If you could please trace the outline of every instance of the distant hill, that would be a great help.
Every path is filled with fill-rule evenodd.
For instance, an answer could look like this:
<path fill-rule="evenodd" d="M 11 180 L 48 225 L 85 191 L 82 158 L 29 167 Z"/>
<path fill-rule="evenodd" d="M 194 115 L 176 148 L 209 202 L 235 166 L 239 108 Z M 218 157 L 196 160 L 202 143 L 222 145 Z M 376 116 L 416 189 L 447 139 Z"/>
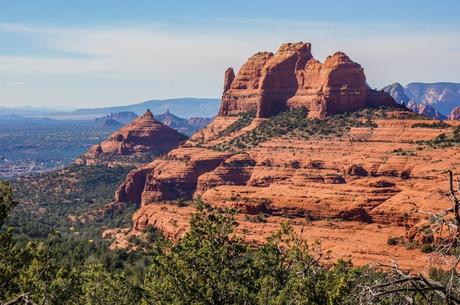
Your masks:
<path fill-rule="evenodd" d="M 120 128 L 125 124 L 123 124 L 116 120 L 111 118 L 107 118 L 109 119 L 106 119 L 102 126 L 104 128 L 116 129 Z"/>
<path fill-rule="evenodd" d="M 173 114 L 167 108 L 166 112 L 158 115 L 155 115 L 154 118 L 161 122 L 169 127 L 173 128 L 186 135 L 190 136 L 196 131 L 207 126 L 212 120 L 212 118 L 194 117 L 187 119 L 179 117 Z"/>
<path fill-rule="evenodd" d="M 178 116 L 186 118 L 195 117 L 212 117 L 216 115 L 220 106 L 220 99 L 198 98 L 177 98 L 179 99 L 156 100 L 151 100 L 140 103 L 123 106 L 87 109 L 78 109 L 68 114 L 74 115 L 91 116 L 89 115 L 101 116 L 116 112 L 133 112 L 139 115 L 143 113 L 149 108 L 154 114 L 165 113 L 168 109 Z"/>
<path fill-rule="evenodd" d="M 111 113 L 95 119 L 96 122 L 105 122 L 108 120 L 114 120 L 118 122 L 123 125 L 128 123 L 132 121 L 138 117 L 137 113 L 131 112 L 115 112 Z"/>
<path fill-rule="evenodd" d="M 207 126 L 212 120 L 212 118 L 198 117 L 192 117 L 187 119 L 178 116 L 172 113 L 167 108 L 166 112 L 154 115 L 154 118 L 169 127 L 175 129 L 180 132 L 188 136 L 190 136 L 196 131 Z M 112 112 L 112 113 L 96 118 L 94 121 L 100 125 L 105 128 L 118 128 L 129 123 L 138 117 L 137 113 L 131 112 Z"/>
<path fill-rule="evenodd" d="M 449 115 L 454 108 L 460 105 L 460 83 L 438 82 L 440 83 L 410 83 L 406 86 L 405 90 L 408 97 L 413 100 L 419 104 L 424 103 L 428 104 L 435 108 L 440 112 L 445 115 Z"/>
<path fill-rule="evenodd" d="M 4 107 L 0 106 L 0 117 L 9 116 L 30 116 L 41 115 L 57 111 L 51 109 L 35 107 Z"/>
<path fill-rule="evenodd" d="M 413 82 L 404 87 L 399 83 L 395 83 L 383 88 L 383 90 L 391 95 L 399 103 L 403 103 L 413 110 L 422 114 L 427 115 L 433 118 L 441 119 L 445 119 L 456 107 L 460 106 L 460 83 L 441 82 L 433 83 L 425 83 Z"/>

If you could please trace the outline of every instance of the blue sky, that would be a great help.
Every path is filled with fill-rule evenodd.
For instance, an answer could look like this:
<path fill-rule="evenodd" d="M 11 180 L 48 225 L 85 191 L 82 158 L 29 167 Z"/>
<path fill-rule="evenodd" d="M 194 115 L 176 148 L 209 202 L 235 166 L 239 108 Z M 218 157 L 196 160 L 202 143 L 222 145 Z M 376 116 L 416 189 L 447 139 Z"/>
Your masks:
<path fill-rule="evenodd" d="M 229 65 L 237 69 L 252 53 L 262 50 L 273 51 L 284 41 L 308 41 L 312 43 L 314 56 L 321 61 L 328 55 L 338 50 L 344 51 L 354 60 L 363 65 L 370 85 L 377 88 L 396 81 L 404 83 L 415 81 L 427 82 L 442 81 L 460 82 L 460 36 L 459 1 L 404 0 L 396 1 L 363 1 L 359 0 L 339 1 L 162 1 L 92 0 L 64 1 L 0 0 L 0 106 L 45 106 L 69 108 L 128 104 L 148 99 L 183 97 L 220 97 L 224 71 Z"/>

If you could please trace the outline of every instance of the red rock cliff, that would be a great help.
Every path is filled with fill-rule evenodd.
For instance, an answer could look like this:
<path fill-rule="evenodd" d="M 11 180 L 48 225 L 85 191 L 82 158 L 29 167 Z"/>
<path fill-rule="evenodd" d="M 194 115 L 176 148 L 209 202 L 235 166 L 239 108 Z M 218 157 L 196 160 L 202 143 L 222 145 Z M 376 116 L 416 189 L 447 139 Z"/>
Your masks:
<path fill-rule="evenodd" d="M 366 84 L 366 79 L 363 68 L 358 64 L 354 62 L 344 53 L 338 52 L 327 58 L 323 64 L 313 58 L 310 43 L 284 43 L 275 54 L 269 53 L 258 53 L 251 57 L 242 67 L 233 81 L 229 70 L 226 71 L 223 97 L 219 115 L 230 115 L 251 110 L 257 110 L 257 117 L 264 118 L 272 116 L 293 107 L 306 107 L 309 111 L 309 117 L 324 117 L 332 114 L 355 111 L 368 106 L 395 105 L 395 101 L 387 93 L 372 91 Z"/>

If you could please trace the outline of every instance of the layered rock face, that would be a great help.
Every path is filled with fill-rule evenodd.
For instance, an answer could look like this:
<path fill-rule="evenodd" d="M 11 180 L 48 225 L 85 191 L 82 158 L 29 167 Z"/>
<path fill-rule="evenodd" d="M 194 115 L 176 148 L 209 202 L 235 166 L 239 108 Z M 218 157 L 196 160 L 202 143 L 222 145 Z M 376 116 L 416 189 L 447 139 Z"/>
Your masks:
<path fill-rule="evenodd" d="M 460 102 L 460 83 L 452 83 L 440 82 L 438 83 L 410 83 L 406 86 L 405 90 L 407 95 L 413 100 L 420 104 L 428 104 L 436 109 L 444 115 L 448 115 L 455 107 L 459 106 Z"/>
<path fill-rule="evenodd" d="M 413 111 L 431 118 L 442 119 L 446 119 L 449 114 L 457 107 L 460 106 L 460 84 L 454 83 L 438 82 L 440 83 L 410 83 L 405 87 L 398 83 L 393 84 L 385 87 L 382 90 L 390 94 L 399 104 L 410 105 Z"/>
<path fill-rule="evenodd" d="M 454 108 L 449 116 L 449 120 L 460 120 L 460 106 L 459 106 L 455 108 Z"/>
<path fill-rule="evenodd" d="M 389 264 L 393 258 L 403 267 L 422 271 L 428 264 L 428 258 L 418 250 L 408 250 L 401 246 L 387 246 L 387 239 L 393 236 L 405 236 L 405 227 L 416 223 L 424 218 L 424 214 L 416 213 L 414 205 L 422 211 L 439 211 L 450 206 L 450 200 L 443 194 L 448 186 L 443 174 L 445 168 L 460 169 L 460 149 L 456 147 L 435 150 L 425 147 L 420 148 L 416 142 L 434 139 L 441 133 L 450 134 L 452 129 L 422 128 L 411 127 L 419 123 L 437 123 L 429 120 L 399 119 L 405 116 L 399 111 L 384 119 L 376 120 L 374 127 L 353 128 L 343 137 L 329 139 L 323 138 L 300 139 L 296 138 L 273 138 L 253 148 L 238 153 L 215 151 L 214 145 L 251 131 L 257 123 L 223 138 L 218 138 L 219 130 L 225 129 L 221 120 L 218 125 L 210 125 L 205 131 L 210 135 L 198 146 L 190 140 L 183 146 L 154 161 L 150 164 L 131 173 L 117 192 L 117 200 L 124 201 L 141 202 L 141 207 L 133 217 L 133 232 L 139 232 L 150 226 L 156 226 L 174 241 L 187 231 L 189 218 L 195 210 L 189 206 L 182 207 L 175 202 L 186 200 L 199 199 L 214 207 L 240 209 L 238 232 L 244 234 L 249 241 L 261 242 L 272 233 L 276 232 L 282 222 L 289 222 L 297 232 L 310 241 L 321 240 L 323 249 L 332 251 L 333 258 L 349 258 L 356 264 L 380 262 Z"/>
<path fill-rule="evenodd" d="M 234 77 L 232 83 L 226 73 L 226 82 L 224 86 L 226 89 L 223 94 L 221 106 L 219 111 L 219 115 L 224 115 L 237 114 L 243 112 L 257 109 L 260 98 L 259 84 L 261 76 L 262 70 L 267 62 L 274 54 L 267 52 L 261 52 L 251 56 L 248 60 L 240 69 L 236 77 Z M 227 71 L 233 71 L 233 69 L 228 69 Z"/>
<path fill-rule="evenodd" d="M 309 117 L 324 117 L 332 114 L 355 111 L 369 106 L 394 105 L 394 100 L 386 94 L 381 92 L 376 92 L 367 87 L 364 71 L 360 65 L 354 62 L 342 52 L 338 52 L 327 58 L 323 64 L 313 58 L 310 43 L 288 43 L 282 45 L 275 54 L 263 52 L 255 54 L 244 64 L 232 82 L 230 69 L 226 72 L 223 98 L 219 114 L 224 116 L 241 113 L 250 110 L 257 110 L 257 117 L 262 118 L 270 117 L 288 109 L 298 107 L 306 107 L 309 111 Z"/>
<path fill-rule="evenodd" d="M 400 104 L 405 105 L 407 106 L 410 101 L 410 99 L 406 94 L 404 87 L 399 83 L 394 83 L 383 88 L 381 89 L 385 92 L 386 92 L 392 96 L 395 100 L 397 102 Z"/>
<path fill-rule="evenodd" d="M 447 117 L 442 114 L 433 107 L 428 104 L 418 104 L 413 101 L 409 101 L 407 105 L 408 108 L 415 112 L 428 118 L 440 120 L 443 120 L 447 118 Z"/>
<path fill-rule="evenodd" d="M 148 109 L 145 114 L 115 132 L 106 140 L 94 146 L 85 154 L 85 159 L 97 158 L 104 155 L 119 156 L 142 154 L 146 153 L 153 154 L 157 154 L 166 152 L 174 148 L 178 147 L 181 142 L 187 139 L 187 137 L 173 129 L 155 120 L 151 112 Z"/>
<path fill-rule="evenodd" d="M 395 83 L 385 87 L 382 90 L 386 92 L 392 96 L 395 100 L 398 103 L 406 106 L 414 112 L 424 116 L 428 118 L 442 120 L 448 118 L 441 113 L 434 107 L 426 102 L 417 102 L 410 99 L 406 93 L 406 89 L 399 83 Z"/>

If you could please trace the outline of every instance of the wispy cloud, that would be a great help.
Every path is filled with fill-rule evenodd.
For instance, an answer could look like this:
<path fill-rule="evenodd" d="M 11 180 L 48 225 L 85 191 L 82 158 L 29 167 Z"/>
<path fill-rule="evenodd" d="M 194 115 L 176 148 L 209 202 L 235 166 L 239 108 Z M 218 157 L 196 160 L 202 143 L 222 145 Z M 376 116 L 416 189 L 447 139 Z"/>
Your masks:
<path fill-rule="evenodd" d="M 31 100 L 48 105 L 54 103 L 77 103 L 82 106 L 126 103 L 138 98 L 160 98 L 184 96 L 220 96 L 223 72 L 227 66 L 239 67 L 252 53 L 261 50 L 275 51 L 278 45 L 285 41 L 312 41 L 315 56 L 321 60 L 338 49 L 344 51 L 365 67 L 371 85 L 378 87 L 394 81 L 460 81 L 457 71 L 460 71 L 460 33 L 446 30 L 429 31 L 413 28 L 398 31 L 398 25 L 383 24 L 366 26 L 349 24 L 272 22 L 262 20 L 228 21 L 213 28 L 166 27 L 161 25 L 129 25 L 123 24 L 95 27 L 50 27 L 22 24 L 0 24 L 0 33 L 20 34 L 33 40 L 38 47 L 53 51 L 47 56 L 36 56 L 32 48 L 26 55 L 0 54 L 0 81 L 6 77 L 25 80 L 29 91 L 19 91 L 12 88 L 0 92 L 0 104 L 12 100 L 26 104 Z"/>
<path fill-rule="evenodd" d="M 14 87 L 21 86 L 25 85 L 25 83 L 21 81 L 8 81 L 10 82 L 6 82 L 6 86 L 10 87 Z"/>

